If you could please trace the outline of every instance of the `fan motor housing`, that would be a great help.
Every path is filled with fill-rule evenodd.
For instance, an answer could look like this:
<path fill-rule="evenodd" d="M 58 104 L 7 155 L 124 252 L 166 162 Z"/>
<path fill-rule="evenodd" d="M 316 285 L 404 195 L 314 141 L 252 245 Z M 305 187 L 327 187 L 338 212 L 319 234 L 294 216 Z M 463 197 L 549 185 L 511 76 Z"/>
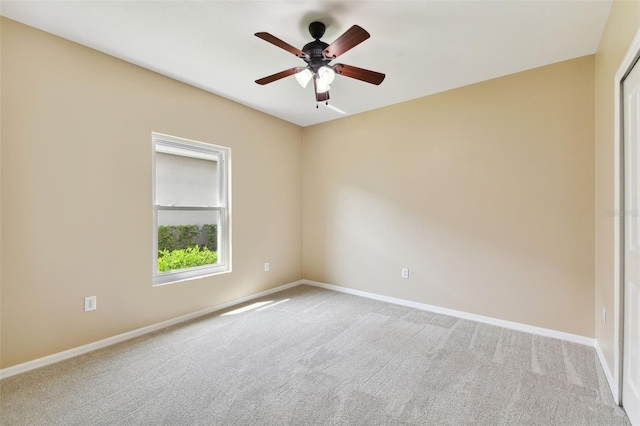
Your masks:
<path fill-rule="evenodd" d="M 324 35 L 326 27 L 322 22 L 314 21 L 309 26 L 309 32 L 315 40 L 305 45 L 301 50 L 309 57 L 303 59 L 309 64 L 311 71 L 316 72 L 321 67 L 327 64 L 331 60 L 324 56 L 323 51 L 330 45 L 321 41 L 320 38 Z"/>
<path fill-rule="evenodd" d="M 301 50 L 309 56 L 308 62 L 315 59 L 320 59 L 324 60 L 325 58 L 323 52 L 329 45 L 326 43 L 319 40 L 316 40 L 306 44 Z"/>

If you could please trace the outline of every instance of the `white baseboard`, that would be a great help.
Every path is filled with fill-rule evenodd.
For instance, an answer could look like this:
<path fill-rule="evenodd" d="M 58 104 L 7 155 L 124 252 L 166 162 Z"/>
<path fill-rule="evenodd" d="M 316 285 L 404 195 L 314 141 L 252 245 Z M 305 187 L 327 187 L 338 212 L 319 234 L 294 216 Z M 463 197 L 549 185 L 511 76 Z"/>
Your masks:
<path fill-rule="evenodd" d="M 611 391 L 615 402 L 618 404 L 621 402 L 619 398 L 618 391 L 618 387 L 613 378 L 612 372 L 597 340 L 594 340 L 594 347 L 605 374 L 605 376 Z"/>
<path fill-rule="evenodd" d="M 579 335 L 529 325 L 460 311 L 412 301 L 377 294 L 309 280 L 302 280 L 304 284 L 310 285 L 340 292 L 364 297 L 404 306 L 479 322 L 506 328 L 543 336 L 554 338 L 590 346 L 595 346 L 595 339 Z"/>
<path fill-rule="evenodd" d="M 212 307 L 131 331 L 114 336 L 95 342 L 61 352 L 27 362 L 2 369 L 0 369 L 0 380 L 12 376 L 61 361 L 137 337 L 149 333 L 177 324 L 197 318 L 229 307 L 281 291 L 302 284 L 301 280 L 238 299 Z"/>

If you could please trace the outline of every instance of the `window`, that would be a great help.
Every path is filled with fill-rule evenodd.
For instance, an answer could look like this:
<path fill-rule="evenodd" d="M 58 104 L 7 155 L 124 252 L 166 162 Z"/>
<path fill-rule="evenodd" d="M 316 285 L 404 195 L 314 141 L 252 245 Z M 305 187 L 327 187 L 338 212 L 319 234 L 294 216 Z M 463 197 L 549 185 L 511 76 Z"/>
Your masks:
<path fill-rule="evenodd" d="M 153 133 L 153 235 L 153 285 L 161 285 L 231 271 L 230 234 L 230 209 L 229 148 Z"/>

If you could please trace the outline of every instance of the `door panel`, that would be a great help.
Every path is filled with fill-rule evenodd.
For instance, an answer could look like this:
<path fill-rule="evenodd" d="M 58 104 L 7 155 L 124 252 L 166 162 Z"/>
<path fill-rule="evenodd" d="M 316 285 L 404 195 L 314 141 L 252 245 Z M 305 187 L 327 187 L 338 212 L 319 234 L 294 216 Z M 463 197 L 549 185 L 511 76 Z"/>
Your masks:
<path fill-rule="evenodd" d="M 624 330 L 623 353 L 623 383 L 622 404 L 633 426 L 640 426 L 640 266 L 640 130 L 640 65 L 636 64 L 623 83 L 624 135 L 625 181 L 625 198 L 624 230 L 625 250 L 624 289 Z"/>

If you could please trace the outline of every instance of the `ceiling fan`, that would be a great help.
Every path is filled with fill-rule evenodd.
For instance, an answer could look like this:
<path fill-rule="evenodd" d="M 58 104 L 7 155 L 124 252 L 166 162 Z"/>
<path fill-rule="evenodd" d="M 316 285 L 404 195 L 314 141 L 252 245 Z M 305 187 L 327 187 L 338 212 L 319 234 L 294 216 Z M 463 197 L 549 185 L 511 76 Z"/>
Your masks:
<path fill-rule="evenodd" d="M 370 34 L 358 25 L 354 25 L 332 43 L 328 44 L 319 39 L 324 35 L 326 28 L 324 24 L 316 21 L 309 24 L 309 32 L 315 40 L 307 44 L 300 50 L 270 34 L 266 32 L 257 32 L 256 36 L 289 52 L 302 59 L 307 63 L 307 67 L 294 67 L 260 79 L 255 82 L 261 85 L 265 85 L 294 74 L 301 87 L 306 87 L 309 81 L 313 80 L 316 102 L 328 102 L 330 86 L 334 79 L 336 74 L 360 80 L 369 83 L 377 85 L 381 84 L 385 77 L 385 74 L 340 63 L 329 65 L 333 60 L 369 38 Z"/>

